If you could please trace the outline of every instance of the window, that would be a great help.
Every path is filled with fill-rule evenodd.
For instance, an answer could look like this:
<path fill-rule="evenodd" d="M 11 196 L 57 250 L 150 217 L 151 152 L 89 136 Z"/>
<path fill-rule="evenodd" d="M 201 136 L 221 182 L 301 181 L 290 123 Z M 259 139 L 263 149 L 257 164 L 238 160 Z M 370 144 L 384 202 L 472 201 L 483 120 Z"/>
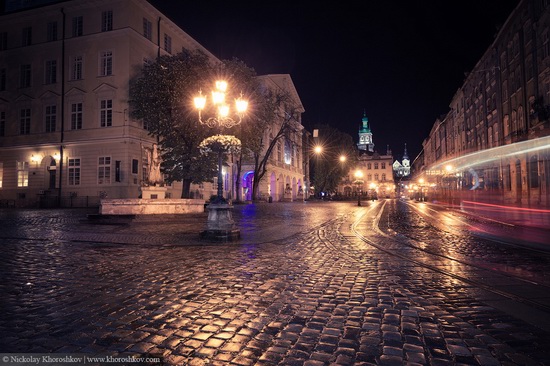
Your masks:
<path fill-rule="evenodd" d="M 172 40 L 170 36 L 166 34 L 164 34 L 164 48 L 168 53 L 172 53 Z"/>
<path fill-rule="evenodd" d="M 20 187 L 27 187 L 28 185 L 29 166 L 29 162 L 19 162 L 18 160 L 17 165 L 17 186 Z"/>
<path fill-rule="evenodd" d="M 22 46 L 28 46 L 32 44 L 32 27 L 24 27 L 22 31 Z"/>
<path fill-rule="evenodd" d="M 132 174 L 136 174 L 137 176 L 138 172 L 138 167 L 139 161 L 137 159 L 133 159 L 132 162 Z"/>
<path fill-rule="evenodd" d="M 107 127 L 112 126 L 112 100 L 108 99 L 110 100 L 101 100 L 100 105 L 100 126 L 103 127 Z"/>
<path fill-rule="evenodd" d="M 52 22 L 49 22 L 47 25 L 47 40 L 48 42 L 55 41 L 57 40 L 58 34 L 58 25 L 56 21 Z"/>
<path fill-rule="evenodd" d="M 101 30 L 102 32 L 111 31 L 113 28 L 113 14 L 112 10 L 108 10 L 110 11 L 106 11 L 102 12 L 102 17 Z"/>
<path fill-rule="evenodd" d="M 379 168 L 379 164 L 378 163 L 374 163 L 374 169 L 378 169 Z"/>
<path fill-rule="evenodd" d="M 100 76 L 105 76 L 112 75 L 112 68 L 113 58 L 112 51 L 102 51 L 100 55 Z"/>
<path fill-rule="evenodd" d="M 82 109 L 82 103 L 73 103 L 71 106 L 71 129 L 73 130 L 82 129 L 83 114 Z"/>
<path fill-rule="evenodd" d="M 83 35 L 83 17 L 81 16 L 77 16 L 72 19 L 72 36 L 74 37 L 78 37 Z"/>
<path fill-rule="evenodd" d="M 79 158 L 69 158 L 68 161 L 68 185 L 80 185 L 80 171 L 81 163 Z"/>
<path fill-rule="evenodd" d="M 374 179 L 375 181 L 379 181 L 379 175 L 378 174 L 374 174 Z"/>
<path fill-rule="evenodd" d="M 20 134 L 22 135 L 26 135 L 30 134 L 30 128 L 31 112 L 30 108 L 24 108 L 20 110 Z"/>
<path fill-rule="evenodd" d="M 6 87 L 7 73 L 5 68 L 1 68 L 3 69 L 0 69 L 0 91 L 5 91 L 6 89 Z"/>
<path fill-rule="evenodd" d="M 538 188 L 539 186 L 539 176 L 538 161 L 537 156 L 532 156 L 529 161 L 529 173 L 530 187 L 533 188 Z"/>
<path fill-rule="evenodd" d="M 385 162 L 381 162 L 381 169 L 385 169 L 386 167 L 386 163 Z"/>
<path fill-rule="evenodd" d="M 50 105 L 45 107 L 45 131 L 48 132 L 55 132 L 56 128 L 56 105 Z"/>
<path fill-rule="evenodd" d="M 5 136 L 6 114 L 6 112 L 4 111 L 0 111 L 0 136 Z"/>
<path fill-rule="evenodd" d="M 381 174 L 382 181 L 386 181 L 386 174 L 384 173 Z"/>
<path fill-rule="evenodd" d="M 7 50 L 7 32 L 0 32 L 0 51 L 3 50 Z"/>
<path fill-rule="evenodd" d="M 25 65 L 21 65 L 20 74 L 20 86 L 21 88 L 30 87 L 31 85 L 31 65 L 29 64 L 23 64 Z"/>
<path fill-rule="evenodd" d="M 71 80 L 80 80 L 82 79 L 83 71 L 83 60 L 82 56 L 79 55 L 77 56 L 72 57 L 71 62 Z"/>
<path fill-rule="evenodd" d="M 109 157 L 99 157 L 98 166 L 98 184 L 110 184 L 111 178 L 111 158 Z"/>
<path fill-rule="evenodd" d="M 45 84 L 52 84 L 56 83 L 57 64 L 56 60 L 47 60 L 45 64 Z"/>
<path fill-rule="evenodd" d="M 143 19 L 143 36 L 148 39 L 151 40 L 152 40 L 152 24 L 148 19 L 144 18 Z"/>

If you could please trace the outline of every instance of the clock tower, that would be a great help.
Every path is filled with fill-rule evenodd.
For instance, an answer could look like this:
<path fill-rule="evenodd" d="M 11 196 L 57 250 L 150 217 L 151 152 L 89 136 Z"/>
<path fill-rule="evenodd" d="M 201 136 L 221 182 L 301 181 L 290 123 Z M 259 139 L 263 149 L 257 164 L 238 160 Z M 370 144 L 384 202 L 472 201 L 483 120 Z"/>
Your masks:
<path fill-rule="evenodd" d="M 364 112 L 362 120 L 362 126 L 359 130 L 359 141 L 357 145 L 359 150 L 373 152 L 374 150 L 374 145 L 372 137 L 372 133 L 368 125 L 368 119 L 365 112 Z"/>

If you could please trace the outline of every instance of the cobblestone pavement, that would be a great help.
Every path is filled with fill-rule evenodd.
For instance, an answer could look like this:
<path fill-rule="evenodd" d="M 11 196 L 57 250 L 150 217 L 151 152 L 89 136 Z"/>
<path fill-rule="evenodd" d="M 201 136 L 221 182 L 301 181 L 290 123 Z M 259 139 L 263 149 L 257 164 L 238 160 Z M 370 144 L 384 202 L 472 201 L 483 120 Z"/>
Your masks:
<path fill-rule="evenodd" d="M 211 243 L 198 241 L 198 234 L 205 226 L 206 214 L 182 216 L 142 217 L 131 220 L 116 220 L 99 225 L 86 219 L 87 210 L 0 210 L 2 261 L 0 272 L 0 352 L 81 353 L 104 355 L 157 355 L 171 365 L 404 365 L 502 365 L 550 365 L 550 335 L 511 316 L 486 305 L 465 285 L 377 252 L 357 252 L 341 232 L 361 209 L 348 202 L 332 203 L 283 203 L 235 206 L 235 217 L 241 230 L 242 240 L 234 243 Z"/>

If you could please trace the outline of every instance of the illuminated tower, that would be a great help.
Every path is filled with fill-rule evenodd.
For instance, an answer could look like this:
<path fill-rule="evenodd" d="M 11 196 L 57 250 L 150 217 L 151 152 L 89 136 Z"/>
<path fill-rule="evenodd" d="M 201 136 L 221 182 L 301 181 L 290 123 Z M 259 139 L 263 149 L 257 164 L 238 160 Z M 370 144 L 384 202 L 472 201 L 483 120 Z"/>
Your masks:
<path fill-rule="evenodd" d="M 359 142 L 357 146 L 359 150 L 374 152 L 374 145 L 372 136 L 372 132 L 368 126 L 368 119 L 365 112 L 362 119 L 362 126 L 359 130 Z"/>

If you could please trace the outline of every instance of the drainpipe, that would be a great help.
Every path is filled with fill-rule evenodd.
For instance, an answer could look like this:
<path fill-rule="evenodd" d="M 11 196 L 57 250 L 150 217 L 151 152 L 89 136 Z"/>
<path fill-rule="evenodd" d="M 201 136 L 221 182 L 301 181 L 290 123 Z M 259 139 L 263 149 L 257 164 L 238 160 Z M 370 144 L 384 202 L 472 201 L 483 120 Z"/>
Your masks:
<path fill-rule="evenodd" d="M 63 180 L 63 169 L 64 153 L 63 149 L 64 137 L 65 104 L 65 41 L 66 19 L 66 15 L 63 8 L 61 8 L 62 18 L 62 31 L 61 64 L 61 107 L 60 124 L 61 122 L 60 131 L 60 139 L 59 154 L 60 158 L 59 167 L 59 176 L 58 199 L 58 206 L 61 207 L 61 200 Z"/>
<path fill-rule="evenodd" d="M 160 58 L 161 52 L 161 46 L 160 39 L 161 41 L 160 34 L 160 30 L 161 17 L 159 17 L 157 23 L 157 57 Z"/>

